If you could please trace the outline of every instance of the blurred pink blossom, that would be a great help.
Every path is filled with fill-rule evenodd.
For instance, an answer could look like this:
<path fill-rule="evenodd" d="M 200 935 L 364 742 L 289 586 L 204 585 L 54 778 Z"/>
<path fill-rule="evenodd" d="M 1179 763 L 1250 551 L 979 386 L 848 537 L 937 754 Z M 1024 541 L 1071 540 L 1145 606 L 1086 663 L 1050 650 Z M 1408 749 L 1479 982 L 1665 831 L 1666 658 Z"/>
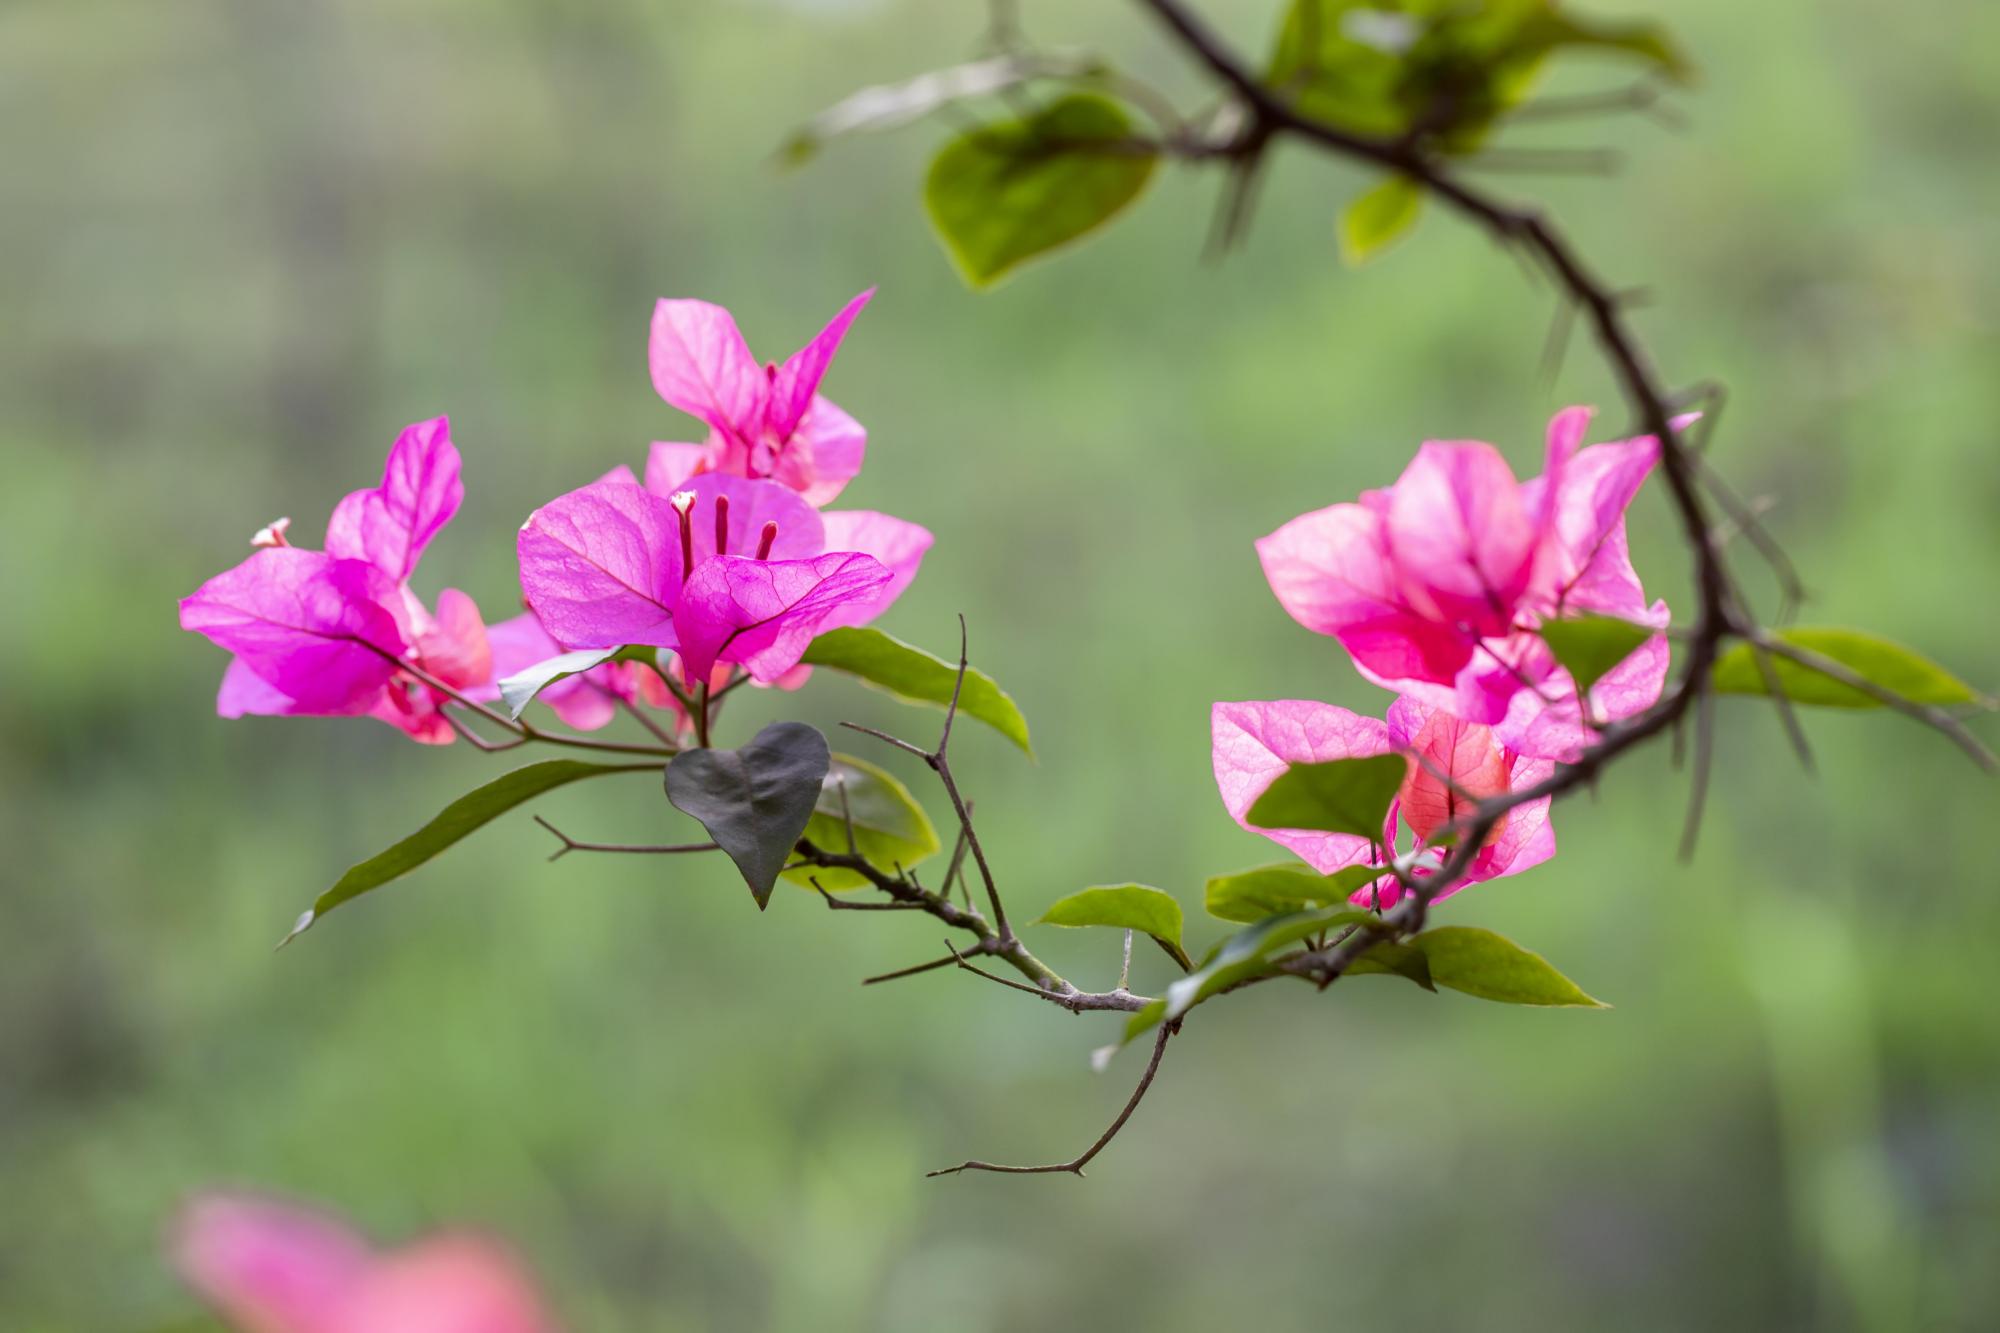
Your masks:
<path fill-rule="evenodd" d="M 254 1196 L 215 1193 L 195 1199 L 177 1219 L 172 1236 L 173 1261 L 186 1282 L 240 1333 L 554 1333 L 555 1328 L 528 1277 L 506 1249 L 488 1239 L 461 1233 L 438 1234 L 397 1250 L 378 1251 L 345 1225 L 311 1209 Z"/>
<path fill-rule="evenodd" d="M 691 477 L 710 470 L 748 478 L 771 478 L 821 506 L 834 498 L 861 467 L 867 438 L 864 428 L 816 390 L 851 323 L 873 295 L 873 287 L 853 298 L 807 345 L 781 364 L 759 364 L 726 308 L 697 300 L 663 299 L 656 304 L 649 342 L 649 364 L 654 386 L 665 401 L 707 423 L 711 432 L 703 444 L 655 443 L 647 469 L 647 485 L 665 495 Z"/>

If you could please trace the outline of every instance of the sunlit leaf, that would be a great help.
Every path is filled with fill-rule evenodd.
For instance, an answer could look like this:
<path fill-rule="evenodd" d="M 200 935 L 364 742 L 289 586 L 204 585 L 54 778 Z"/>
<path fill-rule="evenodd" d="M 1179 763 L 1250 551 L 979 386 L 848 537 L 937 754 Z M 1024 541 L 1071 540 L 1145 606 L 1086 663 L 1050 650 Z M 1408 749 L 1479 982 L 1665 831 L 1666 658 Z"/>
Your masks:
<path fill-rule="evenodd" d="M 1914 703 L 1945 706 L 1981 702 L 1979 693 L 1937 664 L 1903 646 L 1862 631 L 1832 627 L 1797 627 L 1775 632 L 1776 638 L 1834 661 L 1871 682 Z M 1841 708 L 1868 709 L 1884 706 L 1865 692 L 1773 654 L 1768 658 L 1784 695 L 1793 702 Z M 1725 650 L 1715 662 L 1712 683 L 1717 692 L 1754 695 L 1769 694 L 1768 684 L 1749 644 L 1737 643 Z"/>
<path fill-rule="evenodd" d="M 1194 971 L 1170 984 L 1165 997 L 1130 1015 L 1121 1040 L 1128 1041 L 1159 1023 L 1181 1017 L 1194 1006 L 1241 983 L 1270 974 L 1276 969 L 1269 955 L 1324 932 L 1334 932 L 1375 919 L 1368 913 L 1348 907 L 1329 907 L 1293 913 L 1259 922 L 1217 944 Z"/>
<path fill-rule="evenodd" d="M 381 853 L 350 868 L 333 886 L 319 895 L 311 908 L 298 919 L 285 942 L 297 936 L 334 908 L 412 871 L 498 816 L 535 797 L 578 780 L 615 773 L 660 771 L 658 763 L 603 764 L 564 759 L 543 761 L 514 770 L 460 797 L 414 834 Z"/>
<path fill-rule="evenodd" d="M 738 867 L 761 911 L 766 906 L 777 878 L 814 813 L 831 760 L 825 738 L 817 729 L 800 722 L 777 722 L 763 728 L 748 744 L 733 750 L 695 749 L 681 752 L 666 766 L 665 782 L 668 799 L 677 808 L 697 819 Z"/>
<path fill-rule="evenodd" d="M 657 649 L 643 646 L 629 646 L 603 649 L 586 649 L 567 652 L 542 661 L 497 682 L 498 691 L 510 717 L 518 720 L 529 703 L 543 690 L 560 680 L 589 670 L 612 660 L 657 660 Z"/>
<path fill-rule="evenodd" d="M 1406 176 L 1395 174 L 1352 201 L 1341 214 L 1340 235 L 1342 257 L 1348 264 L 1358 266 L 1392 244 L 1412 227 L 1420 214 L 1423 197 L 1423 187 Z"/>
<path fill-rule="evenodd" d="M 1040 923 L 1074 927 L 1095 926 L 1120 927 L 1150 934 L 1185 971 L 1194 967 L 1181 944 L 1183 913 L 1178 901 L 1160 889 L 1138 884 L 1091 887 L 1056 901 L 1040 919 Z"/>
<path fill-rule="evenodd" d="M 1428 957 L 1422 949 L 1409 942 L 1383 940 L 1374 945 L 1346 966 L 1345 975 L 1390 974 L 1402 976 L 1428 991 L 1436 991 Z"/>
<path fill-rule="evenodd" d="M 1663 29 L 1645 22 L 1590 19 L 1550 0 L 1292 0 L 1282 24 L 1265 81 L 1308 114 L 1348 129 L 1389 138 L 1418 131 L 1447 152 L 1471 153 L 1483 145 L 1497 121 L 1528 98 L 1548 58 L 1565 49 L 1598 49 L 1647 64 L 1673 82 L 1688 82 L 1693 70 Z"/>
<path fill-rule="evenodd" d="M 988 124 L 955 138 L 934 160 L 925 185 L 925 201 L 932 223 L 961 274 L 972 287 L 989 287 L 1025 261 L 1080 238 L 1108 221 L 1137 197 L 1153 174 L 1157 154 L 1136 144 L 1132 123 L 1117 103 L 1096 94 L 1068 94 L 1026 118 Z"/>
<path fill-rule="evenodd" d="M 1603 677 L 1659 631 L 1622 619 L 1603 615 L 1587 614 L 1546 622 L 1540 628 L 1539 633 L 1558 661 L 1571 675 L 1579 692 L 1586 693 Z"/>
<path fill-rule="evenodd" d="M 1352 894 L 1386 873 L 1380 867 L 1352 866 L 1324 876 L 1303 864 L 1294 862 L 1274 864 L 1207 880 L 1204 905 L 1209 914 L 1224 920 L 1249 923 L 1311 907 L 1346 903 Z"/>
<path fill-rule="evenodd" d="M 808 648 L 802 662 L 851 674 L 906 701 L 945 706 L 951 698 L 958 667 L 871 627 L 842 627 L 820 635 Z M 959 713 L 989 725 L 1032 756 L 1028 726 L 1016 703 L 986 673 L 968 667 L 959 699 Z"/>
<path fill-rule="evenodd" d="M 938 835 L 930 819 L 905 785 L 889 772 L 856 757 L 835 753 L 828 768 L 804 836 L 823 849 L 834 853 L 848 853 L 848 830 L 851 817 L 855 852 L 886 874 L 914 867 L 941 851 Z M 808 887 L 814 880 L 829 893 L 866 887 L 870 882 L 859 872 L 843 868 L 800 868 L 786 872 L 785 879 Z"/>
<path fill-rule="evenodd" d="M 829 140 L 849 134 L 884 131 L 902 127 L 930 113 L 964 100 L 1006 92 L 1037 79 L 1072 79 L 1096 77 L 1106 72 L 1101 62 L 1092 59 L 1025 53 L 1005 55 L 930 72 L 900 83 L 863 88 L 822 112 L 792 135 L 780 149 L 780 159 L 792 167 L 810 160 Z"/>
<path fill-rule="evenodd" d="M 1541 957 L 1486 929 L 1451 926 L 1426 930 L 1400 943 L 1378 943 L 1347 969 L 1350 975 L 1381 973 L 1402 975 L 1431 990 L 1440 985 L 1490 1001 L 1533 1006 L 1598 1008 L 1609 1007 L 1591 997 Z M 1421 955 L 1421 967 L 1410 954 Z"/>
<path fill-rule="evenodd" d="M 1344 833 L 1380 840 L 1387 811 L 1407 773 L 1407 761 L 1394 754 L 1291 764 L 1253 804 L 1246 817 L 1253 827 L 1268 829 L 1295 829 Z"/>

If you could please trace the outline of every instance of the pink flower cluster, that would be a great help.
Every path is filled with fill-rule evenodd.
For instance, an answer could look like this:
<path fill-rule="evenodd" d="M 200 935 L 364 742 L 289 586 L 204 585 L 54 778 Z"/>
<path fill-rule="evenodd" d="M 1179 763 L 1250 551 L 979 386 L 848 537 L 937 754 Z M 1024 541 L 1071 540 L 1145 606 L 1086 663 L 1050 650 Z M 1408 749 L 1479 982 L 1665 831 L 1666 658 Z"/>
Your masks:
<path fill-rule="evenodd" d="M 554 1333 L 555 1327 L 529 1279 L 506 1249 L 485 1238 L 456 1232 L 430 1237 L 394 1252 L 379 1252 L 343 1224 L 306 1208 L 250 1196 L 209 1194 L 185 1208 L 173 1231 L 173 1257 L 182 1277 L 240 1333 Z"/>
<path fill-rule="evenodd" d="M 293 546 L 284 518 L 255 534 L 251 558 L 210 580 L 181 603 L 181 624 L 233 653 L 216 705 L 220 714 L 370 715 L 391 722 L 422 743 L 449 743 L 455 733 L 442 708 L 454 697 L 493 699 L 498 681 L 567 650 L 644 645 L 672 652 L 686 681 L 723 685 L 740 670 L 758 684 L 796 685 L 805 648 L 823 629 L 866 623 L 887 608 L 912 581 L 933 537 L 923 527 L 874 511 L 821 511 L 860 470 L 866 432 L 817 388 L 870 289 L 855 298 L 814 338 L 781 365 L 758 363 L 726 309 L 696 300 L 661 300 L 653 317 L 648 360 L 660 396 L 709 426 L 704 444 L 654 443 L 643 483 L 625 466 L 536 510 L 522 527 L 517 546 L 525 614 L 487 627 L 469 595 L 447 588 L 432 613 L 410 586 L 419 557 L 461 504 L 460 457 L 444 417 L 414 424 L 397 437 L 379 486 L 348 495 L 334 510 L 321 551 Z M 621 703 L 674 707 L 666 682 L 641 664 L 618 661 L 559 681 L 540 696 L 572 727 L 605 726 Z"/>
<path fill-rule="evenodd" d="M 1543 475 L 1520 482 L 1495 447 L 1477 441 L 1425 443 L 1393 486 L 1295 518 L 1256 544 L 1265 574 L 1280 603 L 1302 626 L 1337 639 L 1363 676 L 1398 693 L 1382 721 L 1312 700 L 1217 703 L 1212 712 L 1213 766 L 1226 809 L 1247 829 L 1249 808 L 1290 764 L 1395 753 L 1409 757 L 1409 771 L 1379 839 L 1307 830 L 1258 829 L 1323 872 L 1402 861 L 1417 876 L 1432 870 L 1445 853 L 1428 842 L 1478 799 L 1533 786 L 1593 741 L 1600 726 L 1639 712 L 1659 698 L 1669 661 L 1665 633 L 1654 635 L 1582 695 L 1538 633 L 1543 622 L 1569 614 L 1596 612 L 1664 631 L 1669 616 L 1664 602 L 1648 603 L 1629 559 L 1623 515 L 1659 455 L 1653 436 L 1582 447 L 1591 413 L 1573 406 L 1550 421 Z M 1476 853 L 1463 884 L 1519 873 L 1554 854 L 1547 799 L 1515 807 Z M 1397 881 L 1387 878 L 1355 894 L 1356 903 L 1393 905 Z"/>

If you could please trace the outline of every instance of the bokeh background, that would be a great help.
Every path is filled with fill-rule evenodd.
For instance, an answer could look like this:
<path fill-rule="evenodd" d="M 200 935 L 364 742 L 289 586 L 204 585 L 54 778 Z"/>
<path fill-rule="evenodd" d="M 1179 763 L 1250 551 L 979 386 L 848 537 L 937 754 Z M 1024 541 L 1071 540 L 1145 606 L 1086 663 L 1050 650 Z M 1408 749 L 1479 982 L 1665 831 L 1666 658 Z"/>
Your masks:
<path fill-rule="evenodd" d="M 858 977 L 937 954 L 935 923 L 829 913 L 788 891 L 760 918 L 722 865 L 544 856 L 549 841 L 522 813 L 274 955 L 271 944 L 318 889 L 505 761 L 422 749 L 367 721 L 215 719 L 219 652 L 175 628 L 174 603 L 280 513 L 312 532 L 411 419 L 451 413 L 470 493 L 420 582 L 468 588 L 496 619 L 515 601 L 511 533 L 532 506 L 691 428 L 651 393 L 643 355 L 651 299 L 672 293 L 726 301 L 765 356 L 784 355 L 859 287 L 881 284 L 827 385 L 873 431 L 868 468 L 847 497 L 933 526 L 938 547 L 885 628 L 943 651 L 965 611 L 977 660 L 1014 692 L 1035 726 L 1039 765 L 967 726 L 959 762 L 1018 917 L 1084 884 L 1139 878 L 1171 889 L 1197 919 L 1203 877 L 1274 857 L 1222 814 L 1207 772 L 1211 699 L 1314 696 L 1373 710 L 1387 701 L 1267 596 L 1248 543 L 1292 514 L 1387 481 L 1425 435 L 1494 439 L 1528 472 L 1552 407 L 1617 400 L 1580 345 L 1553 387 L 1537 373 L 1552 300 L 1483 237 L 1442 214 L 1362 272 L 1338 266 L 1332 218 L 1367 178 L 1293 150 L 1279 155 L 1247 246 L 1219 265 L 1199 261 L 1214 175 L 1174 170 L 1110 233 L 984 297 L 962 290 L 926 231 L 917 190 L 944 124 L 841 145 L 799 174 L 770 160 L 796 122 L 852 89 L 965 57 L 983 21 L 976 4 L 432 0 L 15 0 L 0 10 L 0 557 L 8 606 L 0 627 L 0 1327 L 85 1331 L 207 1327 L 157 1258 L 163 1219 L 198 1186 L 255 1185 L 330 1203 L 388 1239 L 459 1221 L 511 1237 L 577 1330 L 1138 1328 L 1989 1328 L 2000 1322 L 2000 1008 L 1993 1004 L 1995 788 L 1936 737 L 1884 716 L 1814 716 L 1821 774 L 1802 778 L 1763 709 L 1727 707 L 1711 814 L 1692 864 L 1674 859 L 1686 781 L 1656 748 L 1559 812 L 1560 858 L 1448 907 L 1542 951 L 1615 1010 L 1525 1012 L 1379 982 L 1250 991 L 1192 1024 L 1148 1103 L 1087 1179 L 921 1178 L 964 1155 L 1055 1160 L 1091 1139 L 1127 1093 L 1137 1058 L 1093 1076 L 1085 1057 L 1111 1030 L 949 971 L 863 991 Z M 2000 100 L 2000 10 L 1953 3 L 1689 0 L 1662 8 L 1705 72 L 1677 135 L 1638 119 L 1548 127 L 1510 142 L 1621 147 L 1618 178 L 1505 181 L 1551 202 L 1610 276 L 1651 293 L 1644 326 L 1672 378 L 1730 385 L 1715 453 L 1807 571 L 1813 620 L 1871 625 L 1995 686 L 2000 487 L 1992 149 Z M 1033 35 L 1092 46 L 1190 94 L 1199 86 L 1131 6 L 1029 6 Z M 580 836 L 645 840 L 686 831 L 648 783 L 583 788 L 547 803 Z M 732 708 L 735 735 L 779 711 L 926 730 L 934 720 L 833 680 Z M 1686 591 L 1667 507 L 1649 492 L 1633 512 L 1638 567 L 1671 600 Z M 1084 980 L 1111 981 L 1115 938 L 1063 931 L 1036 943 Z M 1210 5 L 1245 46 L 1262 48 L 1271 4 Z M 1564 73 L 1552 90 L 1616 87 L 1626 71 L 1605 63 Z"/>

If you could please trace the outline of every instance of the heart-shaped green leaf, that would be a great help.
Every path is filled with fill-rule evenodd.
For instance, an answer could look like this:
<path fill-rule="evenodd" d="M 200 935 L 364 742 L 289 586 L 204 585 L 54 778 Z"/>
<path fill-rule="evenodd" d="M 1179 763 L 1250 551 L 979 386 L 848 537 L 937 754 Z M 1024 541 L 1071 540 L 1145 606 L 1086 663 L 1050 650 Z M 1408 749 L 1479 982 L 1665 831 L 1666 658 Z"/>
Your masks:
<path fill-rule="evenodd" d="M 884 769 L 852 756 L 834 753 L 805 835 L 821 848 L 836 853 L 848 852 L 848 830 L 851 822 L 856 853 L 885 873 L 912 868 L 942 850 L 936 830 L 905 784 Z M 785 879 L 804 886 L 815 882 L 829 893 L 868 887 L 869 881 L 859 872 L 843 868 L 803 867 L 786 872 Z"/>
<path fill-rule="evenodd" d="M 1344 833 L 1380 840 L 1386 814 L 1404 779 L 1408 765 L 1403 756 L 1391 754 L 1308 763 L 1292 763 L 1254 803 L 1246 816 L 1252 826 L 1264 829 L 1295 829 Z"/>
<path fill-rule="evenodd" d="M 1138 144 L 1131 122 L 1117 103 L 1096 94 L 1072 93 L 1024 118 L 993 123 L 971 130 L 946 145 L 933 162 L 924 189 L 929 218 L 962 276 L 974 288 L 990 287 L 1023 262 L 1082 237 L 1108 221 L 1136 198 L 1153 174 L 1157 155 Z"/>
<path fill-rule="evenodd" d="M 665 785 L 668 799 L 677 808 L 697 819 L 737 866 L 761 910 L 766 907 L 777 878 L 812 817 L 831 761 L 825 737 L 815 728 L 800 722 L 778 722 L 765 727 L 747 744 L 735 750 L 698 749 L 681 752 L 666 766 Z"/>
<path fill-rule="evenodd" d="M 1040 923 L 1074 927 L 1102 926 L 1138 930 L 1154 938 L 1185 972 L 1194 966 L 1182 946 L 1183 913 L 1177 900 L 1158 888 L 1137 884 L 1090 887 L 1056 901 L 1040 919 Z"/>
<path fill-rule="evenodd" d="M 1569 671 L 1579 692 L 1586 692 L 1658 631 L 1620 618 L 1593 614 L 1548 621 L 1540 627 L 1540 635 L 1563 667 Z"/>

